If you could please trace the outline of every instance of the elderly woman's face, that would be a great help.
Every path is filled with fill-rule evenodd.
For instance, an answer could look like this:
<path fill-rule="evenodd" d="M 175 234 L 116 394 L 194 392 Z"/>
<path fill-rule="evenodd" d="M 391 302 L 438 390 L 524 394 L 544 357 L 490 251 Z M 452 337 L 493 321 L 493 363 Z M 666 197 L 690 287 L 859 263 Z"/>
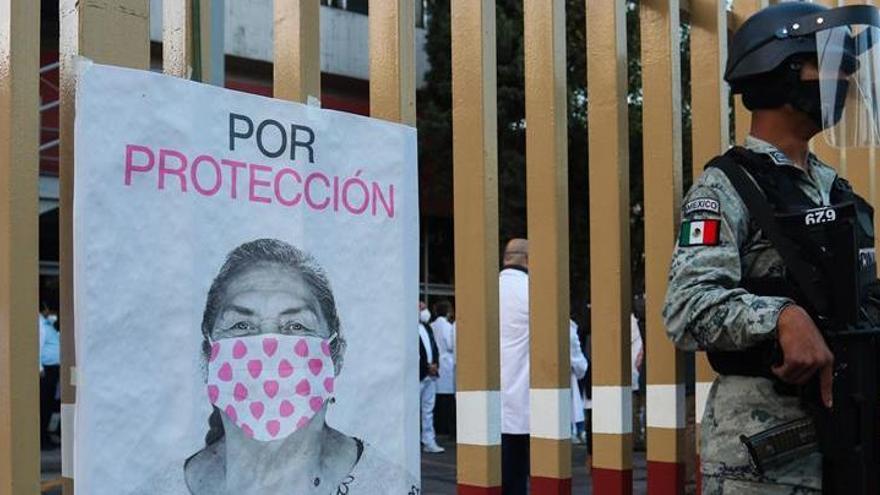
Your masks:
<path fill-rule="evenodd" d="M 262 264 L 249 269 L 241 273 L 230 282 L 223 297 L 221 308 L 213 330 L 213 340 L 270 333 L 310 336 L 326 338 L 331 336 L 318 302 L 300 273 L 287 267 L 274 264 Z"/>

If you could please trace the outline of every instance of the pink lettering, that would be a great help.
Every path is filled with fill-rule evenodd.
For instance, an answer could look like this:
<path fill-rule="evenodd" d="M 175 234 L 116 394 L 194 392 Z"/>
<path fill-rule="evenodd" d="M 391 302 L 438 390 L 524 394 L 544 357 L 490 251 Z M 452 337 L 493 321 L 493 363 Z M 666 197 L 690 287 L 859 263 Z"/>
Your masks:
<path fill-rule="evenodd" d="M 186 184 L 185 171 L 187 167 L 187 159 L 183 154 L 177 151 L 166 149 L 160 149 L 159 154 L 159 167 L 158 188 L 162 191 L 165 187 L 165 175 L 173 175 L 179 178 L 181 185 L 181 192 L 187 192 Z M 169 156 L 178 160 L 178 168 L 171 168 L 167 165 L 166 160 Z"/>
<path fill-rule="evenodd" d="M 369 190 L 366 184 L 359 176 L 362 172 L 358 170 L 355 175 L 344 182 L 342 193 L 343 204 L 348 211 L 358 215 L 363 213 L 367 208 L 369 204 Z M 352 196 L 357 196 L 353 194 L 350 195 L 350 191 L 352 187 L 356 187 L 360 188 L 360 197 L 363 203 L 359 206 L 354 206 Z"/>
<path fill-rule="evenodd" d="M 218 192 L 222 184 L 222 179 L 221 170 L 219 165 L 214 158 L 208 155 L 200 155 L 193 160 L 190 170 L 190 179 L 195 190 L 203 195 L 212 196 Z M 198 177 L 198 170 L 200 165 L 205 162 L 210 163 L 214 170 L 215 184 L 210 188 L 203 188 Z"/>
<path fill-rule="evenodd" d="M 316 170 L 305 175 L 291 166 L 274 168 L 268 165 L 225 159 L 207 154 L 197 154 L 187 155 L 178 150 L 130 144 L 125 146 L 124 185 L 131 186 L 136 174 L 147 173 L 157 170 L 157 184 L 159 191 L 167 188 L 176 189 L 175 184 L 168 184 L 169 180 L 176 178 L 180 185 L 180 192 L 187 193 L 188 181 L 195 192 L 203 196 L 225 195 L 228 186 L 231 199 L 245 198 L 245 194 L 238 195 L 238 187 L 240 183 L 247 193 L 246 198 L 251 202 L 270 204 L 274 202 L 287 207 L 302 206 L 314 211 L 328 210 L 356 215 L 370 214 L 393 219 L 396 214 L 395 185 L 364 179 L 360 169 L 351 174 L 336 175 Z"/>
<path fill-rule="evenodd" d="M 125 185 L 130 186 L 133 172 L 145 172 L 151 170 L 154 166 L 154 155 L 151 149 L 147 147 L 133 144 L 126 145 L 125 158 Z M 136 151 L 147 157 L 146 164 L 140 165 L 134 164 L 134 155 Z"/>
<path fill-rule="evenodd" d="M 257 172 L 265 172 L 272 173 L 272 167 L 250 163 L 249 166 L 249 198 L 251 202 L 271 203 L 271 198 L 262 196 L 258 196 L 256 191 L 257 187 L 268 187 L 272 185 L 271 181 L 262 180 L 257 178 Z"/>
<path fill-rule="evenodd" d="M 225 159 L 222 159 L 221 162 L 222 165 L 229 167 L 230 172 L 231 186 L 231 196 L 232 200 L 237 198 L 237 184 L 238 172 L 242 169 L 246 167 L 246 163 L 243 162 Z"/>
<path fill-rule="evenodd" d="M 301 184 L 302 182 L 300 175 L 294 169 L 288 168 L 284 168 L 275 176 L 274 185 L 274 190 L 275 196 L 278 202 L 286 206 L 294 206 L 299 203 L 302 197 L 302 193 L 297 192 L 292 199 L 286 199 L 282 196 L 281 185 L 281 179 L 286 175 L 290 175 L 296 183 Z"/>
<path fill-rule="evenodd" d="M 372 215 L 376 217 L 377 211 L 377 206 L 380 202 L 385 210 L 389 218 L 394 218 L 395 214 L 394 191 L 394 184 L 389 184 L 389 196 L 390 200 L 387 202 L 382 193 L 381 187 L 375 181 L 372 185 Z"/>
<path fill-rule="evenodd" d="M 311 185 L 314 180 L 319 179 L 324 183 L 325 187 L 330 188 L 330 181 L 324 173 L 315 172 L 307 176 L 304 187 L 305 193 L 306 204 L 313 209 L 320 210 L 326 209 L 330 202 L 330 197 L 325 197 L 324 201 L 320 203 L 316 203 L 313 198 Z"/>

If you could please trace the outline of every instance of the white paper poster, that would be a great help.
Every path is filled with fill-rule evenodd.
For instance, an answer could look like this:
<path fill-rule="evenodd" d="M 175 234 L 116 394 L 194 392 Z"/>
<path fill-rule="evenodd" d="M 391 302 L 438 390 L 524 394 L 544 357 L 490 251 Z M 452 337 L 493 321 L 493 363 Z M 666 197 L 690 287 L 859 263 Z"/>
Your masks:
<path fill-rule="evenodd" d="M 147 72 L 82 63 L 78 89 L 75 142 L 76 158 L 74 220 L 77 383 L 74 473 L 77 494 L 418 494 L 419 487 L 417 343 L 418 217 L 416 139 L 414 128 L 342 113 L 235 92 Z"/>

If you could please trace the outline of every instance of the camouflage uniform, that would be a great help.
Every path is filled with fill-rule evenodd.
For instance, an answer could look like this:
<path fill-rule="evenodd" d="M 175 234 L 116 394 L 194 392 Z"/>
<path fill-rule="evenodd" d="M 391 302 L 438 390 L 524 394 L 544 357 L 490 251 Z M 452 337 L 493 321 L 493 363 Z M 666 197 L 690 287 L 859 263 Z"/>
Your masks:
<path fill-rule="evenodd" d="M 669 336 L 679 348 L 686 350 L 742 350 L 765 340 L 776 338 L 776 324 L 781 309 L 793 301 L 783 297 L 756 296 L 739 287 L 740 279 L 780 275 L 785 271 L 781 258 L 750 217 L 745 205 L 723 172 L 714 167 L 705 171 L 688 193 L 684 204 L 701 199 L 717 200 L 717 209 L 695 209 L 684 214 L 684 220 L 719 219 L 720 223 L 718 245 L 676 246 L 671 263 L 668 291 L 663 314 Z M 821 492 L 821 456 L 816 453 L 760 475 L 751 468 L 746 451 L 738 436 L 751 435 L 789 421 L 807 416 L 796 397 L 784 397 L 775 392 L 772 381 L 764 378 L 727 375 L 716 379 L 708 396 L 701 432 L 701 469 L 704 494 L 796 494 Z M 809 174 L 798 168 L 796 183 L 813 201 L 828 206 L 836 172 L 809 153 Z M 777 166 L 796 167 L 778 148 L 750 136 L 744 146 L 754 152 L 768 155 Z"/>

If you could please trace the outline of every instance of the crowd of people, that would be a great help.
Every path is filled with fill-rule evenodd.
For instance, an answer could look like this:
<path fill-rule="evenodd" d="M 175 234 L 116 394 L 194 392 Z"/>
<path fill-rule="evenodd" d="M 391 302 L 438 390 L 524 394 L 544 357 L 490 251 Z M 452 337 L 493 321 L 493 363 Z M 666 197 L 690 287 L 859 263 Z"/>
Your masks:
<path fill-rule="evenodd" d="M 502 483 L 505 494 L 526 494 L 528 488 L 530 427 L 529 422 L 530 350 L 528 243 L 526 239 L 512 239 L 506 244 L 499 279 L 500 353 L 502 458 Z M 437 433 L 455 436 L 455 338 L 456 328 L 453 309 L 450 301 L 442 300 L 434 304 L 432 312 L 424 302 L 419 302 L 419 315 L 422 448 L 425 453 L 441 453 L 446 450 L 437 442 Z M 572 420 L 571 429 L 573 443 L 590 446 L 590 424 L 592 404 L 590 389 L 590 336 L 587 329 L 570 320 L 569 324 Z M 644 390 L 642 369 L 644 361 L 643 325 L 634 312 L 630 319 L 633 400 L 636 444 L 644 444 L 645 407 L 640 393 Z"/>
<path fill-rule="evenodd" d="M 530 357 L 528 241 L 524 239 L 512 239 L 506 245 L 503 257 L 503 266 L 499 276 L 499 290 L 501 362 L 502 436 L 502 493 L 515 495 L 528 493 L 530 428 L 529 419 Z M 572 443 L 586 444 L 589 452 L 591 442 L 589 437 L 592 402 L 590 391 L 590 334 L 571 319 L 569 323 L 572 420 Z M 639 394 L 644 352 L 641 326 L 636 316 L 631 315 L 632 380 L 633 394 Z M 644 401 L 634 401 L 637 406 L 635 417 L 638 423 L 636 433 L 644 430 Z"/>

